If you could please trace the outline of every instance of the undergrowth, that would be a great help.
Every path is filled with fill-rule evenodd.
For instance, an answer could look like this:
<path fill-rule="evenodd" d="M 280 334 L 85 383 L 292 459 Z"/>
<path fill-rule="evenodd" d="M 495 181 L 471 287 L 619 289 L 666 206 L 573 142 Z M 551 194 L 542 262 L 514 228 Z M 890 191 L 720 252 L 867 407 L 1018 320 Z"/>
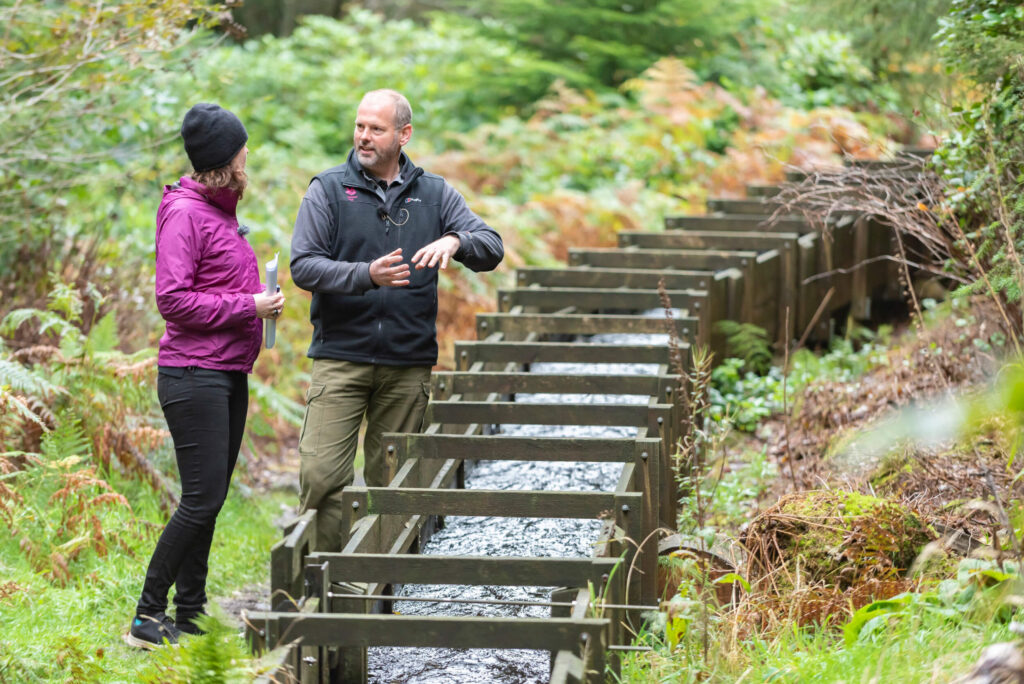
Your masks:
<path fill-rule="evenodd" d="M 886 355 L 892 332 L 891 327 L 883 326 L 876 332 L 859 327 L 851 337 L 836 339 L 826 353 L 818 355 L 807 349 L 798 350 L 789 357 L 790 370 L 784 381 L 783 367 L 774 364 L 761 374 L 752 370 L 749 358 L 734 357 L 725 359 L 711 373 L 709 414 L 712 420 L 729 425 L 742 432 L 754 432 L 762 420 L 782 412 L 787 402 L 791 405 L 795 398 L 798 402 L 801 391 L 814 381 L 852 382 L 872 368 L 888 362 Z"/>
<path fill-rule="evenodd" d="M 4 527 L 13 532 L 0 540 L 0 682 L 104 682 L 139 681 L 140 673 L 149 666 L 150 656 L 122 644 L 121 637 L 133 615 L 149 558 L 166 518 L 154 491 L 114 473 L 103 479 L 87 461 L 88 452 L 47 455 L 48 448 L 35 466 L 4 474 L 0 486 L 10 485 L 15 497 L 0 496 Z M 276 502 L 244 497 L 234 487 L 221 513 L 211 553 L 208 591 L 211 597 L 224 596 L 241 587 L 266 580 L 266 552 L 278 534 L 272 520 Z M 46 444 L 84 444 L 80 438 L 48 437 Z M 244 647 L 236 633 L 239 650 Z"/>

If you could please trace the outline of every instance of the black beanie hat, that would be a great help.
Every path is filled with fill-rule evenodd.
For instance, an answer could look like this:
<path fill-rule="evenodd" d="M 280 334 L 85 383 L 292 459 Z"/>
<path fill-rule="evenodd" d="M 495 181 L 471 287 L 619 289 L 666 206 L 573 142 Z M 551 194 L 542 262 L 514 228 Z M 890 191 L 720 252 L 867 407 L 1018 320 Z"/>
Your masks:
<path fill-rule="evenodd" d="M 200 103 L 193 106 L 186 114 L 182 123 L 181 132 L 186 152 L 196 172 L 202 172 L 227 166 L 247 142 L 248 136 L 244 126 L 237 116 L 215 104 Z"/>

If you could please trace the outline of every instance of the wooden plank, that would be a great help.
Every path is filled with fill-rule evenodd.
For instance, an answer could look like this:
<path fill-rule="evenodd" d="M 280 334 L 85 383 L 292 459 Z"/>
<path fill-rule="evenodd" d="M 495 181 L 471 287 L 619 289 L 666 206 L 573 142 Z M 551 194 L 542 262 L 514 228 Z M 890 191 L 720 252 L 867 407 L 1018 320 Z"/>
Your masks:
<path fill-rule="evenodd" d="M 349 486 L 343 492 L 342 498 L 346 507 L 356 508 L 356 502 L 362 512 L 389 515 L 408 515 L 419 513 L 442 515 L 586 519 L 595 518 L 624 504 L 640 510 L 642 505 L 642 494 L 620 494 L 601 492 L 575 492 L 528 490 L 469 490 L 447 489 L 443 490 L 410 488 L 405 489 L 373 488 Z"/>
<path fill-rule="evenodd" d="M 276 610 L 298 610 L 300 600 L 303 596 L 303 576 L 304 556 L 316 549 L 316 510 L 311 510 L 299 516 L 292 526 L 287 536 L 276 543 L 271 549 L 271 603 Z"/>
<path fill-rule="evenodd" d="M 802 335 L 810 324 L 823 298 L 831 285 L 832 278 L 824 278 L 807 281 L 818 273 L 822 235 L 811 233 L 801 237 L 797 242 L 796 261 L 798 297 L 795 331 L 797 335 Z M 823 341 L 827 339 L 828 315 L 824 313 L 808 336 L 809 341 Z"/>
<path fill-rule="evenodd" d="M 770 215 L 781 205 L 763 197 L 755 197 L 746 199 L 709 199 L 707 203 L 708 211 L 717 214 Z"/>
<path fill-rule="evenodd" d="M 662 316 L 653 317 L 605 314 L 477 314 L 477 333 L 480 340 L 495 332 L 503 332 L 515 334 L 525 334 L 531 332 L 539 334 L 563 334 L 584 335 L 622 333 L 653 334 L 665 334 L 665 320 Z M 689 338 L 691 331 L 696 332 L 697 321 L 695 317 L 675 317 L 676 327 L 680 338 Z"/>
<path fill-rule="evenodd" d="M 456 341 L 455 354 L 460 363 L 489 362 L 512 362 L 520 364 L 543 363 L 620 363 L 626 358 L 631 363 L 654 364 L 668 364 L 668 350 L 666 345 L 608 344 L 599 344 L 587 342 L 508 342 Z M 689 346 L 683 343 L 685 353 Z"/>
<path fill-rule="evenodd" d="M 329 562 L 329 582 L 372 582 L 382 584 L 405 584 L 409 583 L 478 586 L 551 586 L 586 587 L 590 581 L 598 592 L 601 588 L 602 576 L 610 574 L 622 561 L 617 558 L 566 558 L 459 556 L 326 553 L 315 553 L 308 558 L 310 563 Z"/>
<path fill-rule="evenodd" d="M 439 399 L 447 399 L 453 394 L 465 394 L 496 393 L 504 395 L 521 393 L 576 394 L 652 395 L 661 396 L 667 387 L 678 382 L 678 376 L 672 375 L 534 373 L 527 372 L 435 372 L 432 377 L 433 396 Z"/>
<path fill-rule="evenodd" d="M 584 425 L 621 426 L 649 426 L 653 417 L 669 417 L 672 407 L 668 404 L 642 405 L 555 403 L 480 402 L 458 401 L 432 401 L 427 410 L 427 419 L 429 423 L 483 424 Z"/>
<path fill-rule="evenodd" d="M 521 306 L 532 312 L 551 312 L 570 306 L 574 306 L 581 311 L 615 310 L 642 311 L 661 308 L 662 304 L 658 291 L 654 289 L 593 288 L 522 288 L 511 291 L 499 290 L 498 299 L 503 313 L 515 306 Z M 674 307 L 689 310 L 706 298 L 706 293 L 701 290 L 667 290 Z"/>
<path fill-rule="evenodd" d="M 578 266 L 636 268 L 645 268 L 658 270 L 673 269 L 681 269 L 713 271 L 734 266 L 741 258 L 753 258 L 757 253 L 752 250 L 654 249 L 626 248 L 569 248 L 569 263 Z"/>
<path fill-rule="evenodd" d="M 837 288 L 831 304 L 837 308 L 850 305 L 853 297 L 853 272 L 856 267 L 855 240 L 855 227 L 857 222 L 854 217 L 845 217 L 838 220 L 832 228 L 823 235 L 822 246 L 820 252 L 819 273 L 832 273 L 838 269 L 843 269 L 846 273 L 835 273 L 830 277 L 832 285 Z"/>
<path fill-rule="evenodd" d="M 779 323 L 780 285 L 782 266 L 782 260 L 779 251 L 773 250 L 756 257 L 749 265 L 749 284 L 746 288 L 747 300 L 743 320 L 759 326 L 765 330 L 770 340 L 778 341 L 781 330 Z"/>
<path fill-rule="evenodd" d="M 553 650 L 577 649 L 584 634 L 600 635 L 608 626 L 610 620 L 590 618 L 525 618 L 380 615 L 266 613 L 253 611 L 248 618 L 256 627 L 268 632 L 272 629 L 288 641 L 299 641 L 306 645 L 334 646 L 450 648 L 483 648 Z"/>
<path fill-rule="evenodd" d="M 384 433 L 383 444 L 395 447 L 400 459 L 412 455 L 419 459 L 471 459 L 539 461 L 614 462 L 626 463 L 634 460 L 634 449 L 637 442 L 651 449 L 657 449 L 659 442 L 654 439 L 638 440 L 630 438 L 576 438 L 554 437 L 523 437 L 499 435 L 432 435 Z"/>
<path fill-rule="evenodd" d="M 781 248 L 786 243 L 796 243 L 799 233 L 730 232 L 712 231 L 680 231 L 675 230 L 660 232 L 619 232 L 620 247 L 633 246 L 646 249 L 685 249 L 762 251 Z"/>
<path fill-rule="evenodd" d="M 776 196 L 781 190 L 781 186 L 774 184 L 748 184 L 746 187 L 747 196 L 753 198 L 753 197 L 768 198 Z"/>
<path fill-rule="evenodd" d="M 403 519 L 393 516 L 368 515 L 360 520 L 362 526 L 355 530 L 342 547 L 343 553 L 377 553 L 381 552 L 404 553 L 412 549 L 432 523 L 432 516 L 422 515 L 413 515 Z M 459 470 L 459 462 L 451 459 L 420 460 L 416 485 L 438 488 L 448 488 L 454 484 Z M 394 487 L 410 485 L 395 481 L 388 486 Z M 379 593 L 380 587 L 372 588 Z"/>
<path fill-rule="evenodd" d="M 902 296 L 899 285 L 899 281 L 903 273 L 903 269 L 897 262 L 890 260 L 879 260 L 878 257 L 898 255 L 898 249 L 894 241 L 893 229 L 872 217 L 868 219 L 867 226 L 869 248 L 866 257 L 872 262 L 865 267 L 867 292 L 871 298 L 880 300 L 884 298 L 888 289 L 892 299 L 906 303 L 906 299 Z M 913 237 L 906 237 L 903 241 L 912 248 L 916 241 Z M 915 269 L 911 269 L 912 275 Z"/>
<path fill-rule="evenodd" d="M 658 273 L 645 268 L 598 268 L 590 267 L 568 268 L 548 268 L 525 267 L 517 269 L 516 279 L 517 285 L 520 289 L 532 286 L 552 287 L 604 288 L 656 289 L 660 279 L 664 279 L 665 287 L 672 290 L 705 289 L 710 273 L 706 270 L 676 270 Z"/>
<path fill-rule="evenodd" d="M 865 216 L 858 219 L 854 224 L 853 267 L 851 290 L 851 302 L 850 315 L 856 320 L 866 320 L 870 318 L 870 301 L 871 295 L 870 284 L 868 280 L 868 270 L 863 265 L 870 255 L 869 234 L 870 227 L 868 218 Z"/>
<path fill-rule="evenodd" d="M 787 233 L 805 233 L 815 230 L 810 224 L 799 218 L 789 217 L 781 218 L 774 222 L 769 223 L 764 215 L 739 215 L 697 216 L 678 216 L 665 218 L 665 225 L 666 229 L 687 230 L 700 230 Z"/>
<path fill-rule="evenodd" d="M 575 654 L 566 650 L 557 652 L 554 658 L 549 684 L 581 684 L 584 680 L 584 668 L 583 661 Z"/>
<path fill-rule="evenodd" d="M 717 361 L 726 358 L 727 353 L 725 337 L 718 328 L 717 323 L 724 320 L 736 320 L 732 300 L 733 293 L 729 282 L 735 278 L 742 278 L 742 272 L 736 269 L 728 269 L 716 273 L 708 292 L 709 307 L 706 313 L 706 318 L 701 320 L 699 331 L 698 343 L 710 349 Z"/>

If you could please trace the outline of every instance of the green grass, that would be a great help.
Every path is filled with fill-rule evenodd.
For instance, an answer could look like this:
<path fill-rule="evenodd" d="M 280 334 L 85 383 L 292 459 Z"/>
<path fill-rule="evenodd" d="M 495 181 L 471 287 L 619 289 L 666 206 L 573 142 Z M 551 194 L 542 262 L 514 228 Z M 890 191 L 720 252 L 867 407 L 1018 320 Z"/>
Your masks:
<path fill-rule="evenodd" d="M 129 490 L 134 516 L 121 507 L 104 510 L 101 521 L 110 538 L 119 537 L 124 548 L 112 545 L 104 558 L 91 549 L 69 563 L 70 579 L 65 586 L 58 586 L 31 564 L 19 545 L 20 540 L 6 534 L 0 544 L 0 585 L 13 582 L 18 588 L 6 598 L 0 590 L 0 682 L 137 682 L 153 656 L 128 647 L 120 640 L 134 611 L 149 558 L 164 521 L 151 494 L 130 483 L 111 482 L 120 491 Z M 228 595 L 235 589 L 268 580 L 269 549 L 279 534 L 272 521 L 286 495 L 243 498 L 234 487 L 219 517 L 211 554 L 208 593 L 211 598 Z M 43 477 L 21 477 L 18 490 L 27 500 L 19 520 L 21 529 L 33 530 L 32 540 L 44 539 L 53 506 L 47 506 L 54 486 Z"/>
<path fill-rule="evenodd" d="M 697 630 L 673 654 L 669 653 L 661 639 L 649 633 L 641 637 L 641 642 L 655 647 L 654 653 L 631 656 L 625 660 L 621 681 L 633 684 L 653 682 L 709 682 L 716 683 L 763 682 L 833 684 L 852 684 L 864 682 L 938 683 L 951 681 L 970 670 L 985 646 L 1014 639 L 1006 623 L 979 619 L 971 620 L 958 616 L 950 618 L 920 611 L 898 619 L 891 619 L 871 634 L 846 647 L 841 632 L 820 628 L 797 628 L 793 625 L 771 638 L 751 637 L 730 643 L 728 635 L 734 625 L 728 618 L 713 624 L 708 659 L 702 658 Z"/>

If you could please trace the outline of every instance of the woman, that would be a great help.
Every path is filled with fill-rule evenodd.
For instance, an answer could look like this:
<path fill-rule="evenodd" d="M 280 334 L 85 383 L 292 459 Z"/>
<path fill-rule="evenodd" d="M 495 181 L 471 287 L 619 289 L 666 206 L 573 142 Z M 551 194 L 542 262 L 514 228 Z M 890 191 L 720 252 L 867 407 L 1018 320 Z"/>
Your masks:
<path fill-rule="evenodd" d="M 257 260 L 237 221 L 235 209 L 244 192 L 247 132 L 237 116 L 213 104 L 197 104 L 186 113 L 181 130 L 185 149 L 195 172 L 166 187 L 157 215 L 156 242 L 156 298 L 159 311 L 166 322 L 166 332 L 160 341 L 158 360 L 158 396 L 173 440 L 182 487 L 181 502 L 162 533 L 148 567 L 144 585 L 126 640 L 130 645 L 148 649 L 177 641 L 181 633 L 201 634 L 193 620 L 203 612 L 209 553 L 217 515 L 225 499 L 241 443 L 248 405 L 247 379 L 260 348 L 263 318 L 278 318 L 284 302 L 282 294 L 266 295 L 261 285 Z M 174 621 L 166 615 L 170 585 L 176 585 Z"/>

